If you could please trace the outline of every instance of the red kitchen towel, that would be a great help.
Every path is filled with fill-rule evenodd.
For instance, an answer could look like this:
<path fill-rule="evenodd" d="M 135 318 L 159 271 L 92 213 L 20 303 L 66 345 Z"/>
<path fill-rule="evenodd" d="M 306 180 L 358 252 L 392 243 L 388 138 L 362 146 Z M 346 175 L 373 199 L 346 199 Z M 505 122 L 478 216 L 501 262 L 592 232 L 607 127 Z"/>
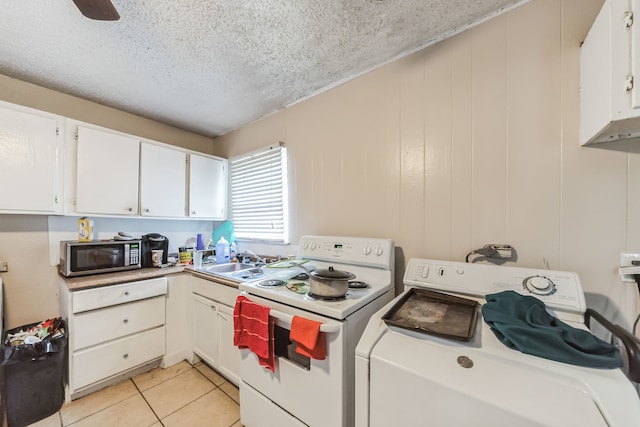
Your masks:
<path fill-rule="evenodd" d="M 274 359 L 273 328 L 273 322 L 269 316 L 270 308 L 256 303 L 252 301 L 243 295 L 237 297 L 234 309 L 234 345 L 242 349 L 247 348 L 255 353 L 258 357 L 260 365 L 265 367 L 274 372 L 275 368 Z"/>
<path fill-rule="evenodd" d="M 293 316 L 290 333 L 290 339 L 296 342 L 296 352 L 308 357 L 319 360 L 324 360 L 326 356 L 326 346 L 324 333 L 320 332 L 321 323 L 297 316 Z"/>

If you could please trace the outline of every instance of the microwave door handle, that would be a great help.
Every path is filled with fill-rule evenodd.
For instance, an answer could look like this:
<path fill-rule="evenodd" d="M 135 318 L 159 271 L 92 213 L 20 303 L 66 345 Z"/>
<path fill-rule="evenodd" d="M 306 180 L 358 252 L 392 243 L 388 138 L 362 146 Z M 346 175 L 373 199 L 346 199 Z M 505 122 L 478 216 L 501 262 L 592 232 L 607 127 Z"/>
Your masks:
<path fill-rule="evenodd" d="M 271 309 L 269 315 L 280 321 L 286 325 L 290 328 L 294 316 L 284 313 L 280 312 L 276 310 Z M 338 325 L 329 325 L 323 323 L 320 328 L 320 332 L 330 333 L 339 332 L 341 327 Z"/>

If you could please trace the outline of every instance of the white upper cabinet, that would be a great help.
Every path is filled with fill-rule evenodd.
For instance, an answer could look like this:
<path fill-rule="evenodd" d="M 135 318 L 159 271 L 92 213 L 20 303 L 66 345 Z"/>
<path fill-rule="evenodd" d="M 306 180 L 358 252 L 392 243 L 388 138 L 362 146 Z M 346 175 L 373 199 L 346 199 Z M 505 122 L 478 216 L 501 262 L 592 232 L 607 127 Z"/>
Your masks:
<path fill-rule="evenodd" d="M 640 12 L 640 0 L 606 0 L 603 5 L 581 48 L 581 69 L 580 106 L 581 110 L 580 143 L 584 145 L 601 143 L 616 148 L 618 142 L 640 140 L 640 76 L 636 75 L 640 65 L 640 23 L 634 23 L 634 13 Z"/>
<path fill-rule="evenodd" d="M 227 180 L 226 176 L 227 164 L 226 160 L 219 158 L 207 157 L 191 153 L 189 157 L 189 216 L 193 218 L 222 219 L 226 219 L 226 196 Z"/>
<path fill-rule="evenodd" d="M 141 147 L 140 178 L 140 199 L 141 215 L 156 217 L 185 217 L 186 192 L 186 152 L 158 145 L 142 142 Z"/>
<path fill-rule="evenodd" d="M 62 214 L 63 208 L 62 199 L 63 183 L 62 155 L 63 151 L 61 130 L 63 119 L 58 116 L 6 103 L 0 103 L 0 213 Z"/>
<path fill-rule="evenodd" d="M 171 218 L 226 219 L 227 160 L 195 152 L 52 114 L 0 101 L 0 214 L 15 213 L 115 216 L 135 216 Z"/>
<path fill-rule="evenodd" d="M 138 200 L 139 140 L 132 137 L 101 130 L 78 126 L 77 133 L 76 196 L 75 200 L 77 213 L 116 215 L 138 215 Z"/>

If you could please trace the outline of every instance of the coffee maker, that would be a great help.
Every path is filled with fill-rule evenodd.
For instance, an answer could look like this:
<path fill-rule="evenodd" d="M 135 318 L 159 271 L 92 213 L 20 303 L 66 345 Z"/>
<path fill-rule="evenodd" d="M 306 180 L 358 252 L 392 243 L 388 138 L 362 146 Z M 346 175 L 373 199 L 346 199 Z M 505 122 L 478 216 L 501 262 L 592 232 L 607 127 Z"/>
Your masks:
<path fill-rule="evenodd" d="M 162 259 L 162 264 L 167 264 L 169 244 L 168 238 L 157 233 L 151 233 L 146 235 L 142 236 L 142 268 L 153 267 L 152 256 L 152 250 L 163 250 Z"/>

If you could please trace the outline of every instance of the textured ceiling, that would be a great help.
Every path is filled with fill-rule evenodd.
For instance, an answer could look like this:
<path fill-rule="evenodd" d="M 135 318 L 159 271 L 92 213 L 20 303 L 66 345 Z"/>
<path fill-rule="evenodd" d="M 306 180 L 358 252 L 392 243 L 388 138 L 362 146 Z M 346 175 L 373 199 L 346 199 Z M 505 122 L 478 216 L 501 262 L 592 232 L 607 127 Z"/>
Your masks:
<path fill-rule="evenodd" d="M 391 60 L 412 52 L 472 23 L 487 18 L 524 0 L 112 0 L 121 17 L 113 22 L 91 20 L 82 16 L 71 0 L 0 0 L 0 73 L 208 136 L 221 135 L 311 95 L 361 74 Z"/>

